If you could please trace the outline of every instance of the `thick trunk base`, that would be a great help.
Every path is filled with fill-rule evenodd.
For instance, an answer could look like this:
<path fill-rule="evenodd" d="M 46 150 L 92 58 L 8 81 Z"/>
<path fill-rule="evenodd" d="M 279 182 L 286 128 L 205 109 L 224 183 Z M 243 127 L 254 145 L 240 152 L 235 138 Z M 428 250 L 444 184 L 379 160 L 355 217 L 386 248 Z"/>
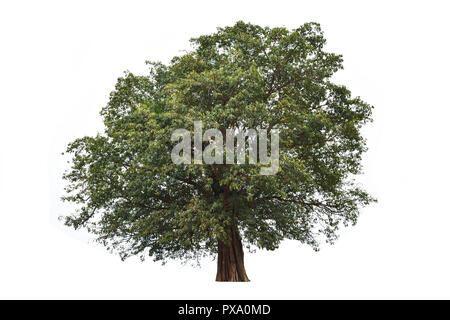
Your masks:
<path fill-rule="evenodd" d="M 216 281 L 227 282 L 246 282 L 250 281 L 247 276 L 244 265 L 244 254 L 241 239 L 236 229 L 232 229 L 230 232 L 231 240 L 229 244 L 226 244 L 220 241 L 219 240 L 218 247 L 218 260 L 217 270 Z"/>

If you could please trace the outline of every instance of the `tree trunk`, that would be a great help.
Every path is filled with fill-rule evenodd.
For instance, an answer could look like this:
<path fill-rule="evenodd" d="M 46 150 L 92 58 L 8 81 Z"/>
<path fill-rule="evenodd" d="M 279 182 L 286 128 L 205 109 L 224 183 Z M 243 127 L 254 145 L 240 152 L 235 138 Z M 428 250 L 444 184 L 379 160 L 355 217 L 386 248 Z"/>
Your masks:
<path fill-rule="evenodd" d="M 238 232 L 236 228 L 231 228 L 230 233 L 230 242 L 231 243 L 227 244 L 221 241 L 218 242 L 218 259 L 216 281 L 231 282 L 246 282 L 250 281 L 247 276 L 244 265 L 244 254 L 241 239 Z"/>

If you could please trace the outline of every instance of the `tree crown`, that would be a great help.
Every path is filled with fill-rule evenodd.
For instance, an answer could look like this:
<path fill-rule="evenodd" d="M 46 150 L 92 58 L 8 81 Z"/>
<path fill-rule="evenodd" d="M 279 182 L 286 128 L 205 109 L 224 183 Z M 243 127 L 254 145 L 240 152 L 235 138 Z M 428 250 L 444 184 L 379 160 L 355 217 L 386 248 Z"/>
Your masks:
<path fill-rule="evenodd" d="M 119 252 L 123 259 L 131 255 L 151 256 L 156 260 L 175 258 L 189 259 L 217 253 L 217 241 L 230 242 L 229 228 L 235 227 L 248 245 L 274 250 L 283 239 L 294 239 L 318 248 L 321 237 L 332 243 L 340 226 L 356 223 L 360 208 L 374 200 L 353 182 L 353 176 L 361 172 L 361 155 L 367 148 L 359 130 L 371 119 L 372 107 L 357 97 L 352 97 L 347 87 L 331 83 L 331 76 L 342 67 L 342 56 L 324 51 L 325 39 L 319 25 L 315 23 L 307 23 L 296 29 L 262 27 L 238 21 L 233 27 L 219 28 L 216 33 L 192 39 L 193 50 L 183 55 L 175 57 L 168 64 L 149 62 L 149 75 L 135 75 L 129 72 L 119 79 L 107 105 L 101 111 L 105 126 L 104 132 L 94 137 L 80 138 L 69 144 L 67 152 L 72 155 L 72 167 L 63 176 L 68 182 L 66 200 L 79 204 L 79 209 L 65 220 L 67 225 L 77 228 L 84 227 L 96 234 L 98 241 Z M 223 129 L 232 128 L 278 129 L 280 133 L 280 169 L 276 175 L 264 176 L 259 174 L 260 164 L 228 165 L 173 164 L 170 157 L 172 147 L 171 134 L 177 127 L 192 130 L 195 120 L 202 120 L 205 127 Z"/>

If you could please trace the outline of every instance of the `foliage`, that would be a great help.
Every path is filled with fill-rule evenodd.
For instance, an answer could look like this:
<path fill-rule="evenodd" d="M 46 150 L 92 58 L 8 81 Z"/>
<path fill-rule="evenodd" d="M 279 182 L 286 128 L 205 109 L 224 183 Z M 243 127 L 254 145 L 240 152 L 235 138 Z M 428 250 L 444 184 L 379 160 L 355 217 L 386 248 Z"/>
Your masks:
<path fill-rule="evenodd" d="M 293 239 L 310 245 L 317 249 L 322 238 L 333 243 L 340 225 L 356 224 L 360 208 L 373 200 L 367 193 L 355 185 L 352 176 L 361 173 L 361 155 L 367 149 L 359 129 L 371 119 L 372 107 L 358 98 L 354 98 L 346 87 L 331 82 L 330 77 L 342 67 L 342 56 L 324 51 L 325 39 L 319 25 L 315 23 L 307 23 L 296 29 L 272 28 L 238 22 L 233 27 L 219 28 L 216 33 L 192 39 L 193 50 L 181 56 L 175 57 L 167 64 L 149 62 L 150 73 L 142 76 L 127 73 L 119 79 L 107 105 L 101 112 L 105 126 L 104 132 L 94 137 L 80 138 L 69 144 L 67 151 L 72 157 L 72 167 L 63 175 L 68 184 L 65 200 L 77 203 L 79 208 L 72 216 L 67 216 L 65 222 L 76 229 L 85 227 L 109 248 L 117 250 L 123 259 L 132 255 L 151 256 L 156 260 L 175 258 L 191 259 L 210 254 L 217 254 L 217 241 L 229 241 L 228 227 L 236 226 L 246 244 L 270 250 L 276 249 L 282 239 Z M 202 120 L 205 128 L 280 128 L 280 171 L 274 176 L 260 176 L 258 165 L 176 165 L 171 162 L 170 153 L 174 144 L 170 139 L 173 129 L 184 128 L 193 131 L 193 120 Z"/>

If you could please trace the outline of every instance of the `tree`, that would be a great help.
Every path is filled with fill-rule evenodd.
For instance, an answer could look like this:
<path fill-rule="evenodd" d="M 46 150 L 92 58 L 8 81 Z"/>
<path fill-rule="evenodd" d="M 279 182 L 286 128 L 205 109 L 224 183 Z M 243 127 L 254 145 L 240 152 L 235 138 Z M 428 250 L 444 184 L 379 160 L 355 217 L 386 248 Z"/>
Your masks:
<path fill-rule="evenodd" d="M 65 217 L 65 223 L 77 229 L 83 227 L 95 234 L 98 241 L 119 254 L 124 259 L 133 255 L 153 257 L 155 261 L 180 258 L 188 260 L 217 254 L 217 281 L 249 281 L 244 266 L 243 242 L 248 248 L 275 250 L 283 239 L 294 239 L 318 249 L 322 241 L 333 243 L 341 226 L 356 223 L 361 207 L 375 200 L 354 183 L 354 176 L 361 173 L 361 155 L 366 150 L 365 141 L 360 132 L 361 127 L 371 120 L 372 107 L 358 97 L 354 98 L 346 87 L 331 82 L 330 77 L 342 67 L 342 56 L 324 51 L 325 40 L 319 24 L 307 23 L 296 29 L 262 27 L 238 21 L 233 27 L 218 28 L 216 33 L 192 39 L 193 51 L 173 58 L 170 63 L 148 62 L 150 74 L 141 76 L 127 72 L 119 79 L 107 105 L 101 111 L 105 126 L 104 132 L 94 137 L 80 138 L 69 144 L 66 152 L 72 156 L 71 168 L 64 174 L 67 184 L 65 200 L 78 204 L 78 210 L 73 215 Z M 218 128 L 222 133 L 228 128 L 278 129 L 280 133 L 279 171 L 274 175 L 260 175 L 261 164 L 176 164 L 171 161 L 171 151 L 176 143 L 170 139 L 174 129 L 183 128 L 193 131 L 193 123 L 202 119 L 205 128 Z"/>

